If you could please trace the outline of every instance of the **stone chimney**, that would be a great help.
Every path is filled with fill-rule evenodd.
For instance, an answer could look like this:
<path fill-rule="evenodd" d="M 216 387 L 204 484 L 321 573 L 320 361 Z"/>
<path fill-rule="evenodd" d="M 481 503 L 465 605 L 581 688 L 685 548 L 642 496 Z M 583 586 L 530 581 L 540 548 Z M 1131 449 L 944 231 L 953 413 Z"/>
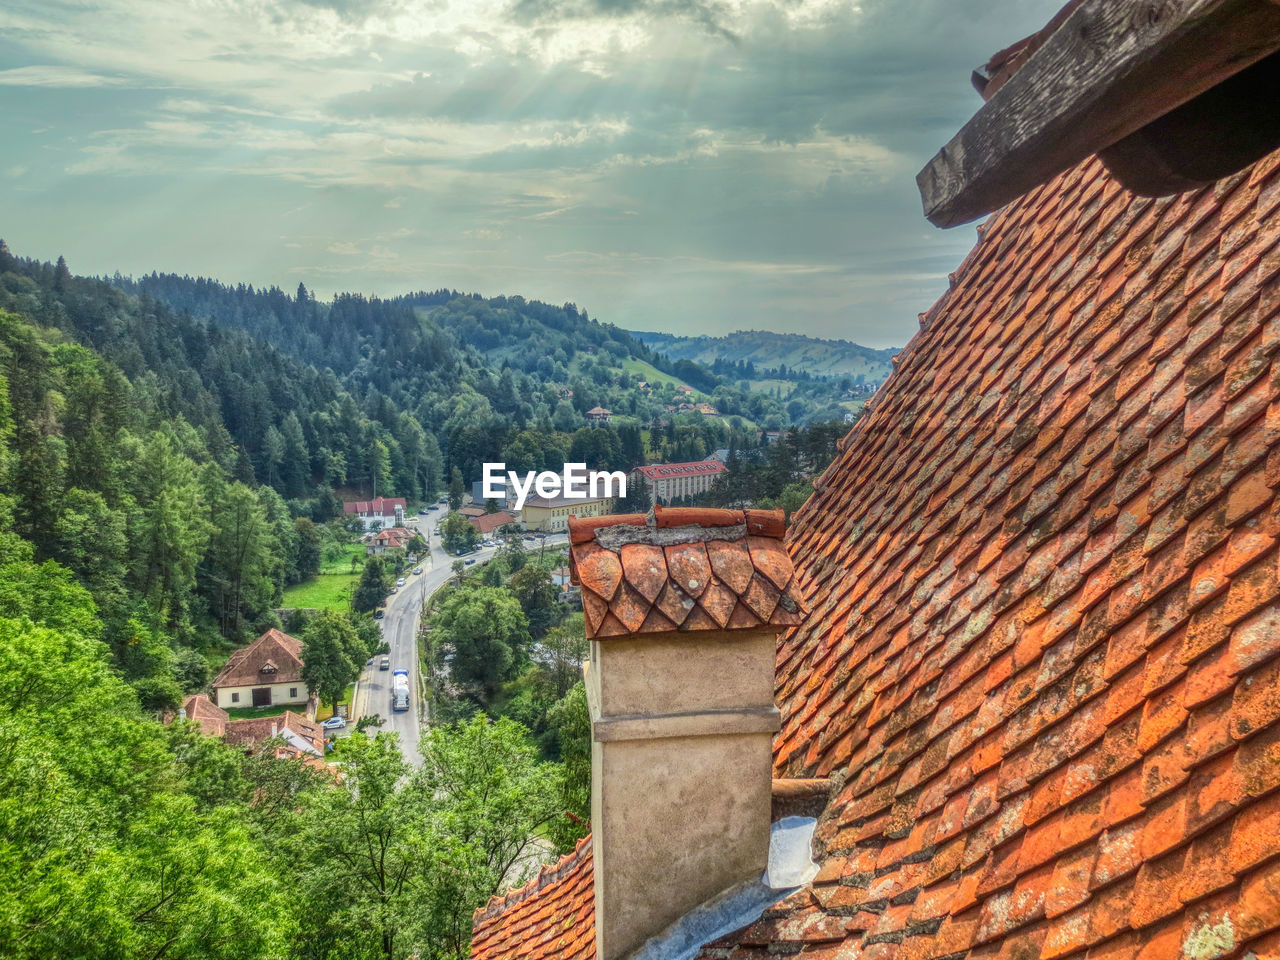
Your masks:
<path fill-rule="evenodd" d="M 774 700 L 776 637 L 782 629 L 799 622 L 801 610 L 791 562 L 783 547 L 783 511 L 745 511 L 655 507 L 653 513 L 570 521 L 572 577 L 581 587 L 590 653 L 586 681 L 593 736 L 592 815 L 597 959 L 621 960 L 697 906 L 741 882 L 762 875 L 768 860 L 771 794 L 771 746 L 780 719 Z"/>

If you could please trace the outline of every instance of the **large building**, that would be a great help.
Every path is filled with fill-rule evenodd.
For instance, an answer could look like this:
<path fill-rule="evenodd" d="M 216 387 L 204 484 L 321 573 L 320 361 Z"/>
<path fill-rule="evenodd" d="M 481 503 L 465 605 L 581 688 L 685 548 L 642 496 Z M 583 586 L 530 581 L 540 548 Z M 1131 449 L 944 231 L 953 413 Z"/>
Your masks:
<path fill-rule="evenodd" d="M 366 531 L 374 528 L 385 529 L 395 526 L 401 526 L 405 523 L 406 503 L 405 498 L 392 498 L 378 497 L 370 501 L 343 501 L 344 516 L 360 519 Z"/>
<path fill-rule="evenodd" d="M 272 627 L 247 647 L 234 652 L 212 683 L 215 705 L 222 708 L 254 707 L 280 705 L 307 705 L 311 696 L 302 677 L 301 641 Z"/>
<path fill-rule="evenodd" d="M 615 502 L 613 498 L 572 498 L 561 496 L 549 498 L 534 495 L 527 498 L 521 511 L 521 525 L 527 530 L 533 532 L 559 533 L 567 530 L 569 517 L 586 518 L 604 516 L 613 510 Z"/>
<path fill-rule="evenodd" d="M 592 843 L 477 913 L 472 960 L 621 960 L 647 938 L 685 933 L 678 955 L 710 960 L 1267 960 L 1280 958 L 1280 156 L 1276 128 L 1249 115 L 1275 116 L 1276 53 L 1211 90 L 1205 87 L 1280 47 L 1280 5 L 1074 0 L 1047 29 L 973 74 L 991 100 L 920 178 L 931 219 L 954 224 L 995 209 L 963 262 L 793 520 L 785 542 L 805 610 L 770 646 L 772 695 L 777 727 L 772 736 L 770 801 L 811 788 L 819 807 L 809 848 L 817 868 L 718 926 L 670 919 L 703 893 L 697 879 L 721 871 L 767 803 L 725 763 L 679 793 L 668 788 L 729 725 L 708 720 L 700 737 L 670 736 L 746 686 L 692 665 L 713 654 L 744 605 L 775 602 L 783 579 L 760 537 L 710 539 L 711 511 L 686 511 L 658 549 L 629 528 L 572 532 L 592 651 L 587 683 L 595 754 L 619 761 L 592 771 L 607 788 L 592 804 Z M 626 821 L 647 829 L 664 816 L 681 842 L 662 875 L 644 849 L 629 848 L 616 811 L 629 804 Z M 688 659 L 684 674 L 625 668 L 637 653 L 666 654 L 677 641 Z M 741 826 L 688 840 L 698 823 L 733 812 Z M 618 790 L 618 776 L 650 771 L 646 789 Z"/>
<path fill-rule="evenodd" d="M 718 477 L 727 472 L 725 464 L 716 458 L 703 461 L 652 465 L 637 467 L 632 473 L 632 482 L 642 482 L 647 486 L 651 503 L 668 503 L 674 500 L 700 495 L 710 489 Z"/>

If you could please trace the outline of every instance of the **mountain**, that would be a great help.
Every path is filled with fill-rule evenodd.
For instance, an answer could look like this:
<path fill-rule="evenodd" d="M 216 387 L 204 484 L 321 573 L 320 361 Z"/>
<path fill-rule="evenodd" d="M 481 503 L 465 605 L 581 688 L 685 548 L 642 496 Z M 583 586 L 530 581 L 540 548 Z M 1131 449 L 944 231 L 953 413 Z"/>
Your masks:
<path fill-rule="evenodd" d="M 675 360 L 689 360 L 714 368 L 718 364 L 750 364 L 754 369 L 748 378 L 757 379 L 778 371 L 824 378 L 848 378 L 855 384 L 880 384 L 891 371 L 891 359 L 899 348 L 873 349 L 846 340 L 814 338 L 799 334 L 764 331 L 738 331 L 724 337 L 688 337 L 656 332 L 632 332 L 633 336 L 652 350 Z"/>

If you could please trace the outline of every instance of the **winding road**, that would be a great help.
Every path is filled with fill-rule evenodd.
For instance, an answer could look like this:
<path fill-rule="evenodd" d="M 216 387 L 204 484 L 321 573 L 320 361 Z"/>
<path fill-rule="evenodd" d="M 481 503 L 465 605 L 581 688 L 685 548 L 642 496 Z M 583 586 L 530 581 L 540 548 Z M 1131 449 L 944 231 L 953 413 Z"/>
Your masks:
<path fill-rule="evenodd" d="M 380 656 L 366 665 L 359 678 L 352 711 L 355 720 L 373 714 L 379 714 L 384 721 L 381 730 L 398 732 L 403 753 L 412 766 L 417 767 L 423 762 L 418 747 L 421 725 L 429 721 L 421 691 L 417 640 L 422 610 L 427 600 L 453 576 L 451 566 L 455 559 L 441 548 L 438 528 L 448 514 L 448 508 L 441 504 L 440 510 L 420 515 L 418 527 L 429 544 L 428 556 L 420 559 L 421 575 L 408 574 L 406 584 L 390 597 L 381 625 L 384 638 L 389 646 L 391 667 L 385 671 L 379 669 Z M 397 713 L 391 710 L 391 678 L 395 669 L 409 670 L 411 710 Z M 491 558 L 498 548 L 483 548 L 465 558 L 482 562 Z M 565 542 L 562 534 L 545 538 L 548 546 Z"/>

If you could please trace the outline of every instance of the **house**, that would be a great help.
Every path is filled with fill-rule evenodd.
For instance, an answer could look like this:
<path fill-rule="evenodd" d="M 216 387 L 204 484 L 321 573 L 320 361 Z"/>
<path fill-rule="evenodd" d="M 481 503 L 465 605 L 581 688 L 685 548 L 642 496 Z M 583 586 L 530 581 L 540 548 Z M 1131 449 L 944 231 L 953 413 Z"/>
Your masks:
<path fill-rule="evenodd" d="M 343 501 L 344 516 L 360 518 L 364 528 L 367 532 L 375 528 L 384 529 L 395 526 L 401 526 L 405 523 L 406 503 L 405 498 L 389 498 L 379 497 L 369 501 Z"/>
<path fill-rule="evenodd" d="M 221 708 L 269 706 L 283 704 L 309 705 L 311 695 L 302 677 L 301 641 L 272 627 L 246 647 L 233 653 L 213 682 L 213 704 Z"/>
<path fill-rule="evenodd" d="M 287 710 L 280 715 L 227 721 L 224 735 L 227 743 L 243 747 L 246 751 L 257 752 L 267 740 L 280 739 L 284 741 L 284 749 L 296 755 L 324 758 L 325 752 L 325 732 L 319 723 L 295 712 Z"/>
<path fill-rule="evenodd" d="M 461 507 L 455 512 L 469 519 L 475 518 L 484 515 L 485 511 L 484 506 L 478 506 L 473 505 Z"/>
<path fill-rule="evenodd" d="M 761 440 L 764 445 L 770 445 L 777 442 L 781 436 L 781 431 L 777 430 L 766 430 L 761 433 Z"/>
<path fill-rule="evenodd" d="M 1119 0 L 1082 0 L 975 76 L 991 100 L 961 139 L 920 176 L 931 217 L 950 223 L 997 208 L 962 264 L 794 519 L 785 544 L 806 606 L 774 651 L 771 805 L 802 794 L 815 802 L 812 873 L 713 940 L 693 939 L 687 952 L 704 960 L 822 957 L 843 960 L 1277 958 L 1280 941 L 1280 379 L 1280 151 L 1254 155 L 1262 125 L 1235 139 L 1234 111 L 1203 109 L 1208 86 L 1280 46 L 1280 8 L 1220 5 L 1169 4 L 1152 18 L 1132 18 Z M 674 874 L 651 886 L 674 898 L 607 910 L 635 871 L 601 839 L 616 792 L 593 800 L 592 840 L 524 886 L 476 912 L 472 960 L 625 957 L 638 937 L 693 931 L 670 916 L 700 890 Z M 642 729 L 604 711 L 610 685 L 640 699 L 640 675 L 596 670 L 642 646 L 661 654 L 669 631 L 650 606 L 708 596 L 723 615 L 730 601 L 715 579 L 697 586 L 655 582 L 611 550 L 650 546 L 598 529 L 574 546 L 594 653 L 588 673 L 595 750 L 644 739 Z M 630 811 L 633 823 L 693 821 L 738 805 L 746 828 L 757 828 L 758 789 L 717 778 L 718 793 L 682 795 L 679 812 L 661 808 L 670 792 L 651 783 L 652 806 Z M 765 566 L 754 547 L 718 563 L 708 543 L 675 563 L 742 583 Z M 719 871 L 739 827 L 688 842 L 670 861 Z M 651 749 L 649 770 L 720 769 L 703 757 Z M 680 697 L 685 706 L 726 686 L 691 671 Z M 1062 69 L 1078 43 L 1100 52 L 1087 71 Z M 1208 122 L 1218 133 L 1189 140 L 1160 133 Z M 1238 111 L 1275 108 L 1265 95 L 1233 98 Z M 606 924 L 617 916 L 644 924 L 622 940 Z M 688 515 L 687 536 L 715 526 L 715 517 Z M 1224 31 L 1219 17 L 1255 16 Z M 699 638 L 677 633 L 691 654 Z"/>
<path fill-rule="evenodd" d="M 544 497 L 534 495 L 527 498 L 521 511 L 520 523 L 526 531 L 554 533 L 567 531 L 569 517 L 597 517 L 606 515 L 614 508 L 615 500 L 609 497 L 590 498 Z"/>
<path fill-rule="evenodd" d="M 309 758 L 323 758 L 325 754 L 325 734 L 322 726 L 315 721 L 288 709 L 278 715 L 231 720 L 228 713 L 214 704 L 206 694 L 189 695 L 183 702 L 177 714 L 165 720 L 184 719 L 196 723 L 204 735 L 223 739 L 230 744 L 243 747 L 248 752 L 257 752 L 267 740 L 281 739 L 284 743 L 276 749 L 286 754 Z"/>
<path fill-rule="evenodd" d="M 604 407 L 597 406 L 592 408 L 585 413 L 585 417 L 588 424 L 597 425 L 608 424 L 612 422 L 612 412 Z"/>
<path fill-rule="evenodd" d="M 499 511 L 491 514 L 481 514 L 480 516 L 468 518 L 470 523 L 482 537 L 486 537 L 506 526 L 518 524 L 517 518 L 506 511 Z"/>
<path fill-rule="evenodd" d="M 712 487 L 718 477 L 728 472 L 725 464 L 717 458 L 702 461 L 641 466 L 634 469 L 631 475 L 633 483 L 645 483 L 652 503 L 665 503 L 675 499 L 691 497 L 704 493 Z"/>
<path fill-rule="evenodd" d="M 190 721 L 198 725 L 204 735 L 220 738 L 224 736 L 226 725 L 229 720 L 229 714 L 214 704 L 206 693 L 191 694 L 183 700 L 176 717 Z"/>
<path fill-rule="evenodd" d="M 571 579 L 571 573 L 568 567 L 562 566 L 551 571 L 551 576 L 552 582 L 557 588 L 562 588 L 569 584 Z"/>
<path fill-rule="evenodd" d="M 699 402 L 693 406 L 693 410 L 700 414 L 710 416 L 718 416 L 720 412 L 716 407 L 706 402 Z"/>
<path fill-rule="evenodd" d="M 399 548 L 407 548 L 408 543 L 413 539 L 416 534 L 404 527 L 394 527 L 376 532 L 366 543 L 366 556 L 380 556 L 386 554 L 389 550 Z"/>
<path fill-rule="evenodd" d="M 694 392 L 693 388 L 685 384 L 676 384 L 676 390 L 680 392 L 691 396 Z"/>

